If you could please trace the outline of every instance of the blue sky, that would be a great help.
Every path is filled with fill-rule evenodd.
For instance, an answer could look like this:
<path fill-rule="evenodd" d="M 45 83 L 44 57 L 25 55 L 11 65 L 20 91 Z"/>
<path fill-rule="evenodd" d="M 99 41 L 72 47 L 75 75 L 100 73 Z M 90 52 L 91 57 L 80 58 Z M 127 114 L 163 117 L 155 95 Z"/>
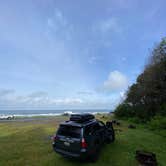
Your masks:
<path fill-rule="evenodd" d="M 150 52 L 156 43 L 166 36 L 166 21 L 165 17 L 166 13 L 165 7 L 166 1 L 162 0 L 155 1 L 149 0 L 82 0 L 72 0 L 68 1 L 62 0 L 30 0 L 26 1 L 20 0 L 4 1 L 0 1 L 0 109 L 74 109 L 72 108 L 81 109 L 95 108 L 113 109 L 124 97 L 124 93 L 128 86 L 132 84 L 138 75 L 143 69 L 148 59 Z"/>

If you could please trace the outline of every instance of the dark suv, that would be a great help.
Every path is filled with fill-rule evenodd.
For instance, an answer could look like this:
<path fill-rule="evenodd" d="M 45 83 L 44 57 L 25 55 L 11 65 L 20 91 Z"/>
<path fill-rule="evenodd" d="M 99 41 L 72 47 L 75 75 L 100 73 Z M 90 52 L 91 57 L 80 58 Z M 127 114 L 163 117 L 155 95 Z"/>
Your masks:
<path fill-rule="evenodd" d="M 115 138 L 114 131 L 113 127 L 111 122 L 106 122 L 106 126 L 102 121 L 96 120 L 94 116 L 90 114 L 75 114 L 71 115 L 70 120 L 65 122 L 61 123 L 58 130 L 56 134 L 53 138 L 53 147 L 56 152 L 66 157 L 78 158 L 82 159 L 86 159 L 88 158 L 94 161 L 97 159 L 101 146 L 105 143 L 109 143 L 113 142 Z"/>

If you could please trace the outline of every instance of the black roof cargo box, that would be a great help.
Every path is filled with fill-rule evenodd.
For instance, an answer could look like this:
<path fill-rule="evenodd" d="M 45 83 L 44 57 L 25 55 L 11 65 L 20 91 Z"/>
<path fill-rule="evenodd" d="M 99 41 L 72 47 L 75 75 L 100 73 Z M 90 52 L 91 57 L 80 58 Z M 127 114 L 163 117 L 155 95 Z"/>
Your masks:
<path fill-rule="evenodd" d="M 72 114 L 70 117 L 70 121 L 73 121 L 81 123 L 91 120 L 93 120 L 95 118 L 94 115 L 86 113 L 87 114 Z"/>

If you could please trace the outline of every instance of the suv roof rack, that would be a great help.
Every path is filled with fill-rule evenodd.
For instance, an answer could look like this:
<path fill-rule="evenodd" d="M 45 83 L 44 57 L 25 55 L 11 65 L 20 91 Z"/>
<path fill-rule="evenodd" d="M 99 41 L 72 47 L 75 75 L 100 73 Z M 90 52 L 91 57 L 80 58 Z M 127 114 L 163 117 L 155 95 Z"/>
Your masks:
<path fill-rule="evenodd" d="M 95 119 L 94 115 L 87 113 L 85 114 L 72 114 L 70 117 L 70 121 L 72 121 L 80 123 L 86 122 L 91 120 Z"/>

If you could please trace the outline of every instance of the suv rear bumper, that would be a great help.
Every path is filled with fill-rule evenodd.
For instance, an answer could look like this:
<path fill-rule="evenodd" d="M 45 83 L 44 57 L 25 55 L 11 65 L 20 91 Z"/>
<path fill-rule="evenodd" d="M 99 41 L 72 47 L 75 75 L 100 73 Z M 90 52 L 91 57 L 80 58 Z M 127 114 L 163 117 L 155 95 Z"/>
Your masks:
<path fill-rule="evenodd" d="M 70 152 L 60 149 L 56 148 L 53 142 L 53 147 L 54 151 L 58 153 L 59 154 L 60 154 L 65 157 L 71 158 L 75 158 L 82 159 L 86 158 L 87 155 L 85 154 L 87 154 L 85 149 L 84 148 L 83 152 L 77 153 Z"/>

